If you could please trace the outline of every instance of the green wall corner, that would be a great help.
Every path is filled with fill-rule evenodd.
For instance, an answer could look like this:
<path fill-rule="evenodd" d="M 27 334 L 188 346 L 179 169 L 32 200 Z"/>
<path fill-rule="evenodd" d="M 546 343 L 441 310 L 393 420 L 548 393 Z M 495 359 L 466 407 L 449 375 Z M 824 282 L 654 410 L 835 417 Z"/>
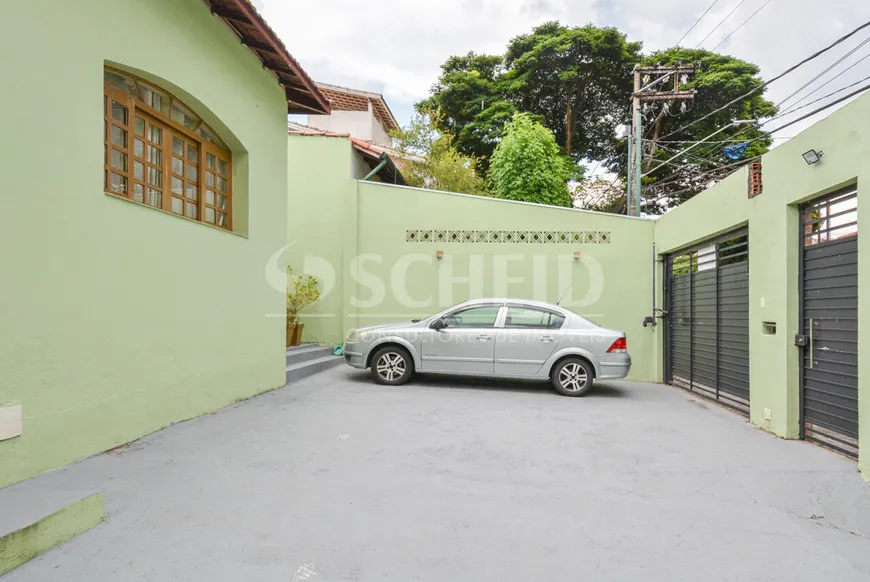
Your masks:
<path fill-rule="evenodd" d="M 20 566 L 52 548 L 97 525 L 103 520 L 104 510 L 104 497 L 102 493 L 97 493 L 69 505 L 27 526 L 0 537 L 0 576 Z"/>

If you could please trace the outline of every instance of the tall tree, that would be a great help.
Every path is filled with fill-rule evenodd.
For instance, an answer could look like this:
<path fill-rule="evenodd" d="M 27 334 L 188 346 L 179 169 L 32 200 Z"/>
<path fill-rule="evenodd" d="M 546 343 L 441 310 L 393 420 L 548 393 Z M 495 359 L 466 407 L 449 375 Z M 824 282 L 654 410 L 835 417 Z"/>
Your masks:
<path fill-rule="evenodd" d="M 668 108 L 645 111 L 645 171 L 652 169 L 675 153 L 735 120 L 768 118 L 776 113 L 776 107 L 764 98 L 764 89 L 702 122 L 672 135 L 668 134 L 700 118 L 762 84 L 757 65 L 704 50 L 675 48 L 643 56 L 640 43 L 632 42 L 616 29 L 591 26 L 566 27 L 552 21 L 510 41 L 504 57 L 472 54 L 447 59 L 429 98 L 418 104 L 418 110 L 430 113 L 438 129 L 456 135 L 455 145 L 460 152 L 479 158 L 478 171 L 484 174 L 506 123 L 516 111 L 533 113 L 554 133 L 561 148 L 577 162 L 591 159 L 612 172 L 625 176 L 628 163 L 624 138 L 617 138 L 619 127 L 629 124 L 633 71 L 634 64 L 668 64 L 700 62 L 700 70 L 682 88 L 696 88 L 699 92 L 687 112 L 680 111 L 680 103 L 668 103 Z M 721 144 L 704 144 L 666 166 L 655 170 L 643 183 L 648 189 L 644 204 L 645 212 L 658 213 L 689 198 L 729 171 L 728 164 L 735 162 L 723 156 Z M 749 141 L 760 136 L 757 130 L 743 126 L 723 132 L 711 141 Z M 742 159 L 763 153 L 770 147 L 770 139 L 755 140 L 747 146 Z"/>
<path fill-rule="evenodd" d="M 775 105 L 764 98 L 764 90 L 759 91 L 701 122 L 685 127 L 692 122 L 702 118 L 763 84 L 757 65 L 728 56 L 697 49 L 673 48 L 644 57 L 645 65 L 673 65 L 677 63 L 699 63 L 698 71 L 681 88 L 698 90 L 688 112 L 681 113 L 679 104 L 673 102 L 645 112 L 646 137 L 644 172 L 653 171 L 649 177 L 644 179 L 646 193 L 643 205 L 647 212 L 658 214 L 692 197 L 732 169 L 735 163 L 767 152 L 773 141 L 751 125 L 736 126 L 725 130 L 668 164 L 662 164 L 686 148 L 737 120 L 756 120 L 774 116 L 777 112 Z M 735 153 L 736 160 L 725 156 L 725 147 L 751 141 L 742 153 Z"/>
<path fill-rule="evenodd" d="M 628 116 L 632 87 L 631 71 L 640 58 L 641 43 L 627 41 L 625 35 L 614 28 L 600 28 L 595 26 L 567 27 L 554 21 L 537 27 L 529 34 L 516 37 L 508 45 L 504 61 L 506 69 L 503 79 L 508 98 L 521 111 L 528 111 L 542 116 L 545 126 L 551 129 L 566 153 L 578 161 L 585 159 L 604 160 L 607 165 L 614 165 L 619 154 L 616 130 Z"/>
<path fill-rule="evenodd" d="M 485 175 L 491 157 L 505 124 L 510 121 L 515 109 L 504 97 L 501 78 L 503 71 L 503 58 L 499 56 L 481 55 L 470 51 L 467 55 L 450 57 L 441 67 L 441 75 L 431 89 L 431 97 L 417 104 L 417 111 L 428 115 L 438 131 L 453 136 L 453 144 L 459 152 L 480 161 L 479 168 L 481 175 Z"/>
<path fill-rule="evenodd" d="M 417 114 L 408 125 L 392 135 L 394 147 L 399 153 L 397 161 L 409 185 L 443 191 L 480 195 L 488 195 L 485 182 L 476 171 L 477 159 L 459 153 L 454 146 L 452 136 L 448 134 L 441 134 L 434 128 L 429 117 Z"/>
<path fill-rule="evenodd" d="M 552 131 L 535 121 L 533 116 L 527 113 L 517 113 L 505 128 L 504 135 L 496 148 L 492 158 L 490 172 L 494 194 L 500 198 L 560 206 L 571 206 L 572 202 L 567 187 L 568 180 L 572 177 L 572 161 L 563 155 Z"/>

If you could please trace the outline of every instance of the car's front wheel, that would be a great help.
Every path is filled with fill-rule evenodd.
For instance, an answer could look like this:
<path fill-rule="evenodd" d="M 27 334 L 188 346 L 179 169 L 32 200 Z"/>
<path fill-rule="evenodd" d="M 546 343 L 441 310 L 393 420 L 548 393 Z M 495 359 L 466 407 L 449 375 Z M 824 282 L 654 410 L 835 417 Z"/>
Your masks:
<path fill-rule="evenodd" d="M 578 397 L 586 395 L 592 389 L 594 373 L 590 364 L 584 360 L 579 358 L 567 358 L 559 363 L 553 370 L 551 374 L 551 380 L 554 387 L 557 392 L 565 396 Z"/>
<path fill-rule="evenodd" d="M 413 372 L 413 361 L 409 353 L 403 348 L 395 346 L 387 346 L 376 351 L 371 360 L 371 373 L 376 383 L 395 386 L 404 384 L 408 382 Z"/>

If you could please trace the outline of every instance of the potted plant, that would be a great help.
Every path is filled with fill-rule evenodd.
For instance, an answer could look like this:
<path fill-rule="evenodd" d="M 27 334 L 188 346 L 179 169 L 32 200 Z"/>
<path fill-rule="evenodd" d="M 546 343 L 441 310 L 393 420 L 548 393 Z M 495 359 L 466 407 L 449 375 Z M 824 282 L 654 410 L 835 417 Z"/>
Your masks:
<path fill-rule="evenodd" d="M 321 297 L 321 292 L 317 288 L 317 280 L 312 276 L 299 276 L 293 275 L 292 268 L 288 266 L 287 273 L 287 286 L 286 309 L 287 318 L 286 341 L 287 347 L 301 345 L 302 333 L 304 324 L 299 322 L 299 312 L 306 308 L 318 303 Z"/>

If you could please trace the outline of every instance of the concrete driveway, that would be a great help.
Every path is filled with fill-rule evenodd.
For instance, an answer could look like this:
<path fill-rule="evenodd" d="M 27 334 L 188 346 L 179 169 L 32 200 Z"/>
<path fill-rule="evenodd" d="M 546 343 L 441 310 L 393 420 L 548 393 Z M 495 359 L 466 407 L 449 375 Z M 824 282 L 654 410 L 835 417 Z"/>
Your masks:
<path fill-rule="evenodd" d="M 870 490 L 853 463 L 806 443 L 780 440 L 751 427 L 741 417 L 670 387 L 626 382 L 606 383 L 585 399 L 560 398 L 542 385 L 485 381 L 422 379 L 401 389 L 373 385 L 366 374 L 343 366 L 203 418 L 172 427 L 127 447 L 30 482 L 47 490 L 105 491 L 106 522 L 7 575 L 2 582 L 35 581 L 196 580 L 211 581 L 461 581 L 698 580 L 870 580 Z"/>

